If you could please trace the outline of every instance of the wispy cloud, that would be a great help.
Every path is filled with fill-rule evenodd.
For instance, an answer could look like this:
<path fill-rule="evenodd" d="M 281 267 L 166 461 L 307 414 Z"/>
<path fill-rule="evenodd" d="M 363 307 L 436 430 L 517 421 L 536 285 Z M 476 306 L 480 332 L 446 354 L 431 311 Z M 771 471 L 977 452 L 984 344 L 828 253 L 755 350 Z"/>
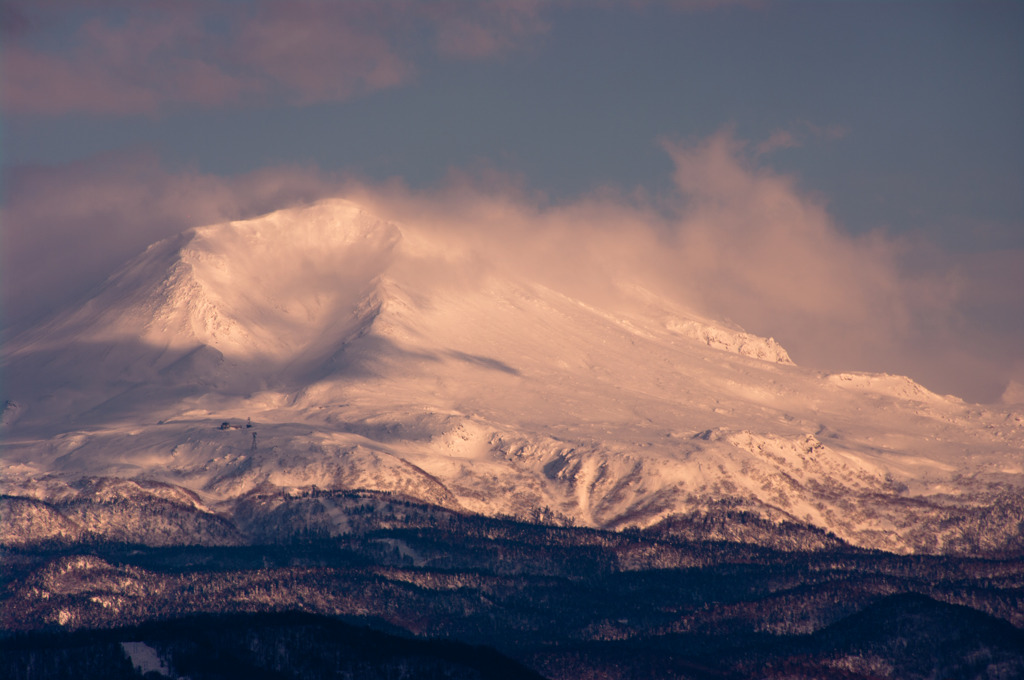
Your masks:
<path fill-rule="evenodd" d="M 340 100 L 400 85 L 414 77 L 418 58 L 433 51 L 456 58 L 484 58 L 508 51 L 546 30 L 537 3 L 504 1 L 483 3 L 337 2 L 256 0 L 252 2 L 112 2 L 83 3 L 72 13 L 56 3 L 13 4 L 4 10 L 11 19 L 2 56 L 3 106 L 8 112 L 54 114 L 81 112 L 99 114 L 153 114 L 168 107 L 241 105 L 271 101 L 298 104 Z M 62 12 L 75 16 L 75 24 L 65 24 Z"/>
<path fill-rule="evenodd" d="M 676 165 L 676 182 L 684 199 L 676 232 L 685 286 L 704 308 L 725 313 L 751 327 L 787 340 L 795 356 L 815 365 L 834 364 L 838 356 L 854 365 L 884 369 L 885 359 L 924 322 L 952 311 L 957 299 L 956 278 L 926 269 L 916 275 L 903 265 L 911 244 L 878 232 L 857 237 L 844 233 L 832 220 L 823 205 L 799 193 L 794 179 L 754 165 L 744 153 L 746 147 L 725 132 L 696 145 L 667 144 Z"/>
<path fill-rule="evenodd" d="M 310 168 L 274 168 L 231 178 L 169 170 L 148 155 L 120 155 L 98 158 L 59 168 L 22 168 L 8 177 L 9 203 L 4 209 L 3 286 L 10 321 L 20 323 L 77 297 L 146 245 L 189 226 L 239 218 L 330 195 L 343 195 L 366 205 L 369 210 L 422 235 L 426 258 L 413 273 L 427 284 L 472 285 L 496 271 L 526 277 L 596 304 L 620 304 L 622 284 L 636 284 L 664 294 L 712 318 L 725 318 L 783 343 L 798 363 L 824 370 L 870 370 L 909 374 L 931 388 L 977 400 L 996 400 L 1011 377 L 1024 384 L 1024 251 L 951 255 L 924 241 L 877 232 L 853 237 L 836 224 L 820 200 L 802 194 L 796 179 L 760 165 L 755 147 L 723 132 L 696 143 L 665 143 L 675 165 L 676 195 L 654 201 L 605 190 L 556 206 L 501 173 L 453 173 L 445 187 L 416 192 L 399 183 L 359 183 Z M 439 258 L 445 266 L 432 266 L 428 257 Z"/>
<path fill-rule="evenodd" d="M 340 192 L 340 181 L 313 168 L 293 167 L 269 168 L 233 177 L 214 176 L 192 171 L 169 171 L 151 153 L 120 153 L 101 156 L 58 167 L 25 167 L 8 170 L 4 178 L 8 199 L 0 212 L 3 227 L 3 298 L 6 326 L 18 327 L 77 300 L 124 262 L 152 243 L 194 226 L 247 217 Z"/>
<path fill-rule="evenodd" d="M 848 130 L 844 126 L 838 125 L 821 126 L 808 122 L 804 122 L 787 129 L 776 130 L 766 139 L 757 144 L 755 148 L 758 155 L 771 153 L 778 150 L 790 148 L 802 147 L 810 141 L 828 141 L 840 139 L 848 134 Z"/>
<path fill-rule="evenodd" d="M 438 52 L 449 57 L 462 58 L 486 58 L 518 49 L 535 36 L 543 34 L 549 29 L 549 25 L 543 18 L 543 3 L 539 0 L 522 0 L 515 2 L 480 3 L 463 0 L 447 1 L 431 5 L 425 4 L 421 11 L 429 11 L 435 26 L 435 44 Z"/>
<path fill-rule="evenodd" d="M 819 199 L 802 194 L 796 179 L 757 164 L 758 151 L 726 131 L 694 144 L 665 143 L 676 165 L 675 179 L 678 192 L 665 206 L 603 191 L 560 206 L 546 205 L 511 182 L 480 182 L 458 176 L 445 191 L 418 193 L 398 188 L 365 187 L 360 199 L 395 221 L 423 225 L 467 246 L 467 252 L 488 253 L 485 268 L 499 266 L 548 283 L 585 300 L 614 305 L 620 283 L 635 283 L 661 292 L 713 318 L 732 320 L 753 332 L 778 338 L 800 364 L 825 370 L 867 370 L 909 374 L 933 389 L 977 400 L 996 400 L 1024 354 L 1024 252 L 983 253 L 968 257 L 946 253 L 926 241 L 880 232 L 853 236 L 837 225 Z"/>

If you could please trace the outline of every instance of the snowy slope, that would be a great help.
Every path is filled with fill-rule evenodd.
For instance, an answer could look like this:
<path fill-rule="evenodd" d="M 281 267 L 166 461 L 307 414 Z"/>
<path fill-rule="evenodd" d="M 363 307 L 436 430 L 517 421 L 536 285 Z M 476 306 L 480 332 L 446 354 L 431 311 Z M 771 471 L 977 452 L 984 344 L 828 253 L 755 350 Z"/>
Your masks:
<path fill-rule="evenodd" d="M 107 529 L 166 543 L 187 526 L 210 543 L 243 540 L 218 523 L 253 498 L 331 489 L 389 490 L 444 506 L 480 513 L 554 517 L 590 526 L 650 525 L 674 514 L 706 510 L 724 500 L 771 519 L 804 521 L 860 545 L 900 551 L 995 550 L 1021 542 L 1019 516 L 1024 478 L 1024 414 L 935 395 L 905 377 L 854 373 L 826 375 L 795 366 L 779 343 L 700 317 L 655 291 L 624 282 L 605 301 L 579 300 L 427 230 L 378 220 L 350 202 L 336 200 L 244 221 L 199 228 L 154 245 L 115 275 L 87 303 L 6 344 L 4 365 L 10 386 L 4 416 L 3 491 L 15 498 L 21 523 L 4 534 L 9 543 Z M 159 521 L 97 510 L 96 485 L 118 489 L 133 499 L 181 488 Z M 107 479 L 140 479 L 129 491 Z M 332 520 L 341 533 L 347 522 L 340 514 Z M 332 518 L 328 498 L 320 511 Z"/>

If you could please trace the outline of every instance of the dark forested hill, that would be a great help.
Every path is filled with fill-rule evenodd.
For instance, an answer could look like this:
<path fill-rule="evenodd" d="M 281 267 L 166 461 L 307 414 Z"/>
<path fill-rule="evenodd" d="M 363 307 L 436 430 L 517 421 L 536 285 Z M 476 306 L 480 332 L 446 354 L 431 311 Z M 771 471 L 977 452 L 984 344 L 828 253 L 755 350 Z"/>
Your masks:
<path fill-rule="evenodd" d="M 62 668 L 76 668 L 76 678 L 109 666 L 106 678 L 133 672 L 121 642 L 145 642 L 142 656 L 168 677 L 219 678 L 244 667 L 251 677 L 491 677 L 502 654 L 548 678 L 941 678 L 1024 678 L 1024 564 L 1018 559 L 903 556 L 854 548 L 811 528 L 783 523 L 776 525 L 741 515 L 684 517 L 651 529 L 614 532 L 468 515 L 387 495 L 351 492 L 347 501 L 368 507 L 347 535 L 281 534 L 257 545 L 152 547 L 121 543 L 51 543 L 4 551 L 0 614 L 6 635 L 4 658 L 8 669 L 34 668 L 32 678 L 61 677 Z M 347 676 L 328 669 L 361 667 L 369 669 Z M 302 612 L 327 618 L 268 615 L 276 612 Z M 719 540 L 726 528 L 746 542 Z M 418 674 L 389 676 L 411 666 Z M 396 655 L 373 656 L 384 646 Z"/>

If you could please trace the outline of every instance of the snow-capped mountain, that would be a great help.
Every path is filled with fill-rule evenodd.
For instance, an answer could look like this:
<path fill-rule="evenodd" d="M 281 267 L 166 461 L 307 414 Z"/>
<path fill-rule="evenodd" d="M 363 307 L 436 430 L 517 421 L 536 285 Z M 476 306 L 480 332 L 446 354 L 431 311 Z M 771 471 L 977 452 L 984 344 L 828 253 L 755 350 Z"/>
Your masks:
<path fill-rule="evenodd" d="M 852 544 L 895 551 L 966 552 L 1024 550 L 1024 412 L 934 394 L 904 376 L 858 373 L 826 374 L 796 366 L 778 343 L 702 317 L 662 294 L 627 281 L 609 282 L 615 293 L 588 300 L 529 277 L 448 236 L 377 219 L 349 201 L 333 200 L 244 221 L 197 228 L 154 245 L 117 273 L 88 301 L 5 344 L 7 386 L 2 459 L 6 543 L 101 534 L 153 544 L 242 542 L 269 516 L 297 531 L 310 522 L 342 534 L 350 518 L 319 490 L 354 489 L 389 491 L 459 511 L 551 519 L 604 528 L 648 526 L 675 515 L 713 512 L 724 505 L 779 522 L 799 522 L 828 530 Z M 299 495 L 303 511 L 282 511 Z"/>

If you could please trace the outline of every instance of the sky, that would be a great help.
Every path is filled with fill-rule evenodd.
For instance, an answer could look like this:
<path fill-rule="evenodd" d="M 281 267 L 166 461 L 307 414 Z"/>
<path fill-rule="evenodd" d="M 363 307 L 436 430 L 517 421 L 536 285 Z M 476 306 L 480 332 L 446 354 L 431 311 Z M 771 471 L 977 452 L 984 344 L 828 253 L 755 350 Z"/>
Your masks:
<path fill-rule="evenodd" d="M 1 1 L 0 6 L 0 132 L 3 322 L 8 335 L 74 303 L 147 245 L 191 226 L 236 219 L 329 196 L 357 197 L 388 218 L 423 221 L 499 247 L 509 263 L 557 270 L 569 284 L 600 286 L 594 271 L 620 279 L 647 278 L 704 313 L 779 339 L 797 363 L 822 370 L 871 370 L 909 375 L 931 389 L 980 402 L 1024 399 L 1024 365 L 1024 2 L 870 2 L 583 0 L 329 2 L 268 0 Z"/>

